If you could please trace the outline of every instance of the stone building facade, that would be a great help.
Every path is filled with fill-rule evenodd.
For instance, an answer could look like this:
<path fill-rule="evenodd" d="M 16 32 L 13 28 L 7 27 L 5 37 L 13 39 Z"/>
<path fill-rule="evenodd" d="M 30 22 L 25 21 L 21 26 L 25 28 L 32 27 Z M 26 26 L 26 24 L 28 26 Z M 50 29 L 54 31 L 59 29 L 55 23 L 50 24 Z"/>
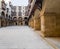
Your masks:
<path fill-rule="evenodd" d="M 0 0 L 0 19 L 1 19 L 0 23 L 0 27 L 4 27 L 10 25 L 11 19 L 12 21 L 11 10 L 11 6 L 12 6 L 10 1 L 8 4 L 3 0 Z"/>
<path fill-rule="evenodd" d="M 28 6 L 13 6 L 13 10 L 12 14 L 13 12 L 12 16 L 14 23 L 14 25 L 25 25 L 25 22 L 27 25 L 28 17 Z"/>

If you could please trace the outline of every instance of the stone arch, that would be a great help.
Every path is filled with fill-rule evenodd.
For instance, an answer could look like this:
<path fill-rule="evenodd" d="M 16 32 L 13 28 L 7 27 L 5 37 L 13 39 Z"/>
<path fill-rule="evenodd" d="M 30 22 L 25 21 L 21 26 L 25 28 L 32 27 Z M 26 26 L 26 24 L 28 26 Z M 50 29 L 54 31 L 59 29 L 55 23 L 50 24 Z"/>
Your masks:
<path fill-rule="evenodd" d="M 17 17 L 13 17 L 14 23 L 14 25 L 18 25 L 17 21 Z"/>
<path fill-rule="evenodd" d="M 24 19 L 29 19 L 26 17 L 24 17 Z"/>
<path fill-rule="evenodd" d="M 13 17 L 13 20 L 17 20 L 17 17 Z"/>
<path fill-rule="evenodd" d="M 18 23 L 19 25 L 23 25 L 23 18 L 21 17 L 18 18 Z"/>
<path fill-rule="evenodd" d="M 5 14 L 3 10 L 1 13 L 2 18 L 3 17 L 5 17 Z"/>
<path fill-rule="evenodd" d="M 23 20 L 22 17 L 19 17 L 18 20 L 22 21 Z"/>
<path fill-rule="evenodd" d="M 25 25 L 28 25 L 28 17 L 24 17 Z"/>

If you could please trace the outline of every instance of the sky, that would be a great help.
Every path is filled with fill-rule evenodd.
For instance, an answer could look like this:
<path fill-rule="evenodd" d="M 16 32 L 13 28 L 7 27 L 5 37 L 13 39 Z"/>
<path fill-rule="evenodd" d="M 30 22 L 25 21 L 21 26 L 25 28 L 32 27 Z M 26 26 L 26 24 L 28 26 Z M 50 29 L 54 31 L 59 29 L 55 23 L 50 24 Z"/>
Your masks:
<path fill-rule="evenodd" d="M 28 4 L 28 0 L 5 0 L 6 2 L 11 1 L 14 6 L 27 6 Z"/>

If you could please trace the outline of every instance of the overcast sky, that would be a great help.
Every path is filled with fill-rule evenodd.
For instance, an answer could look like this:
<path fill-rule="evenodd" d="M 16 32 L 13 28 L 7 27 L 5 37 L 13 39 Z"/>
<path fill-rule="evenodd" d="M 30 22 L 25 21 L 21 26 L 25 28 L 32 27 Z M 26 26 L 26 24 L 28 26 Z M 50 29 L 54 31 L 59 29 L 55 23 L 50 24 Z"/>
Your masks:
<path fill-rule="evenodd" d="M 5 0 L 6 2 L 11 1 L 13 5 L 18 6 L 27 6 L 28 4 L 28 0 Z"/>

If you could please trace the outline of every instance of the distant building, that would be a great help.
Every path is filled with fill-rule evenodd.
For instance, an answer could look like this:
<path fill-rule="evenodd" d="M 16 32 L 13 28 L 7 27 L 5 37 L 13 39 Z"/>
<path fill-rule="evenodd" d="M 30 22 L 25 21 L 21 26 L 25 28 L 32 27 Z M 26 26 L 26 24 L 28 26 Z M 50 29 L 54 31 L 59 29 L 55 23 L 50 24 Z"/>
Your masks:
<path fill-rule="evenodd" d="M 0 0 L 0 16 L 5 17 L 6 15 L 6 4 L 4 0 Z"/>
<path fill-rule="evenodd" d="M 24 23 L 24 25 L 26 20 L 26 23 L 29 15 L 29 5 L 27 6 L 13 6 L 11 2 L 5 3 L 5 1 L 4 0 L 0 0 L 0 16 L 4 18 L 2 18 L 3 20 L 1 21 L 3 21 L 2 25 L 3 24 L 2 26 L 4 26 L 3 22 L 4 24 L 5 22 L 5 26 L 12 24 L 10 23 L 13 22 L 15 26 L 16 25 L 20 25 Z"/>
<path fill-rule="evenodd" d="M 12 13 L 13 19 L 15 16 L 18 20 L 19 17 L 22 17 L 21 6 L 13 6 L 13 10 L 12 8 L 13 12 L 13 15 Z"/>
<path fill-rule="evenodd" d="M 12 12 L 12 6 L 11 2 L 8 2 L 6 8 L 6 16 L 8 19 L 12 19 L 11 10 Z"/>
<path fill-rule="evenodd" d="M 28 8 L 29 13 L 29 17 L 30 15 L 32 10 L 35 4 L 36 0 L 28 0 L 29 5 L 28 3 L 29 9 Z"/>
<path fill-rule="evenodd" d="M 13 6 L 13 17 L 18 17 L 16 18 L 23 17 L 21 18 L 28 17 L 29 12 L 28 11 L 28 6 Z"/>

